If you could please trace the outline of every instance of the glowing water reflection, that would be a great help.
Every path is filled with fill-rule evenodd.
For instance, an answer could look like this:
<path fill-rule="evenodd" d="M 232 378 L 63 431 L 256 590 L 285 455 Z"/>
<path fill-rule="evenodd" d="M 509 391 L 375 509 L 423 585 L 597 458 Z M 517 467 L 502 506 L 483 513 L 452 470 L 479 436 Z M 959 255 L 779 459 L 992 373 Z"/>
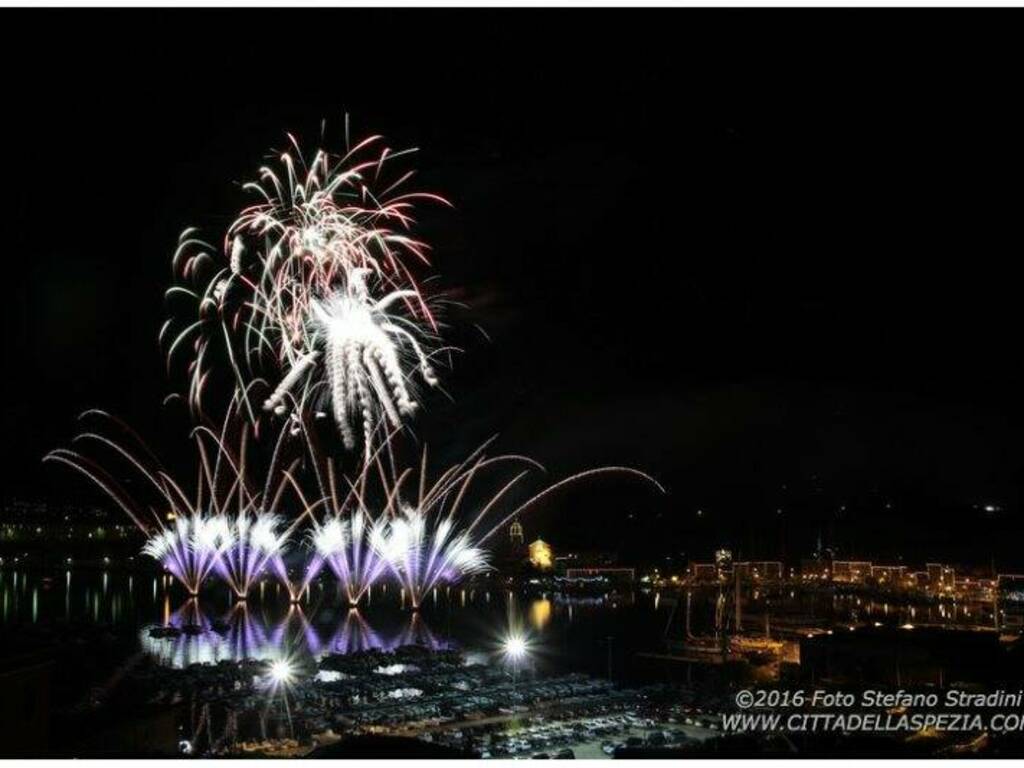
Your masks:
<path fill-rule="evenodd" d="M 552 611 L 552 602 L 546 598 L 534 600 L 531 605 L 530 614 L 532 626 L 538 631 L 542 630 L 547 626 L 551 619 Z"/>
<path fill-rule="evenodd" d="M 351 608 L 340 623 L 336 631 L 325 646 L 327 653 L 347 654 L 383 648 L 385 643 L 356 608 Z"/>
<path fill-rule="evenodd" d="M 403 646 L 418 645 L 437 650 L 449 647 L 449 643 L 437 635 L 418 612 L 409 613 L 400 624 L 387 632 L 373 628 L 357 608 L 350 609 L 332 625 L 314 624 L 298 605 L 291 605 L 284 617 L 272 620 L 251 609 L 243 602 L 236 603 L 222 619 L 211 619 L 195 599 L 190 599 L 174 612 L 167 612 L 163 625 L 144 627 L 139 634 L 142 648 L 164 666 L 183 668 L 196 664 L 214 664 L 224 661 L 273 660 L 284 656 L 304 655 L 317 659 L 330 654 L 346 654 L 373 650 L 392 651 Z"/>

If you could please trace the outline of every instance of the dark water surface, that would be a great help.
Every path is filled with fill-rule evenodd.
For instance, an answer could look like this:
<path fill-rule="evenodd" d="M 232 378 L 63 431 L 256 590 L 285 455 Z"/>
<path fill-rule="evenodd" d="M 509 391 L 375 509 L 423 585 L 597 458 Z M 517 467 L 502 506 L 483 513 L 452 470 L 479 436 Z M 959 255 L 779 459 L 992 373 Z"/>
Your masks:
<path fill-rule="evenodd" d="M 36 636 L 43 645 L 50 636 L 77 632 L 77 628 L 98 628 L 120 639 L 124 654 L 142 651 L 162 664 L 175 667 L 231 659 L 272 659 L 284 654 L 315 659 L 325 654 L 371 649 L 390 649 L 407 644 L 460 648 L 469 653 L 496 653 L 509 632 L 529 638 L 531 663 L 540 671 L 578 671 L 629 678 L 636 652 L 665 650 L 667 638 L 680 639 L 686 631 L 684 593 L 640 589 L 574 597 L 531 589 L 511 591 L 497 580 L 433 590 L 418 612 L 408 610 L 400 590 L 391 584 L 374 586 L 357 610 L 350 609 L 329 578 L 313 583 L 307 597 L 293 606 L 282 588 L 268 579 L 244 604 L 232 600 L 226 587 L 213 583 L 199 599 L 190 599 L 169 576 L 85 569 L 55 572 L 0 570 L 0 636 L 7 646 Z M 897 625 L 909 622 L 948 625 L 984 623 L 987 606 L 957 605 L 900 605 L 853 595 L 802 594 L 781 588 L 744 597 L 744 627 L 757 633 L 760 616 L 770 612 L 775 626 L 808 621 L 822 626 L 852 621 L 876 621 Z M 713 588 L 691 592 L 689 629 L 694 635 L 713 632 L 716 608 L 723 595 Z M 184 631 L 173 636 L 153 637 L 153 627 L 170 627 Z"/>
<path fill-rule="evenodd" d="M 316 659 L 325 654 L 371 649 L 389 650 L 407 644 L 460 648 L 469 653 L 494 653 L 509 633 L 523 634 L 529 641 L 531 662 L 540 671 L 575 670 L 607 675 L 610 657 L 613 676 L 626 675 L 629 659 L 639 650 L 661 650 L 672 608 L 657 593 L 639 591 L 571 597 L 537 591 L 512 591 L 496 583 L 437 588 L 417 611 L 408 610 L 400 590 L 392 585 L 375 586 L 356 609 L 351 609 L 337 593 L 334 583 L 326 579 L 312 585 L 307 598 L 291 605 L 284 590 L 268 579 L 246 602 L 233 601 L 226 587 L 214 584 L 197 599 L 191 599 L 167 576 L 117 571 L 74 570 L 51 573 L 0 570 L 0 635 L 9 641 L 28 636 L 45 638 L 51 633 L 71 632 L 73 627 L 95 626 L 123 639 L 126 652 L 142 651 L 162 664 L 174 667 L 232 659 L 272 659 L 284 654 Z M 170 627 L 184 631 L 163 637 L 153 637 L 153 627 Z"/>

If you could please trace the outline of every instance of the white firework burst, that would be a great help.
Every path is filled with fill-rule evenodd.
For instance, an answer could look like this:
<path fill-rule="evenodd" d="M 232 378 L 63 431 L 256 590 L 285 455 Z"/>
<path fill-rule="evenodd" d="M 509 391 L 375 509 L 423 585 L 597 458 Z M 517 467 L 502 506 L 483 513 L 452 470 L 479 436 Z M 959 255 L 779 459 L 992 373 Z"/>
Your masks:
<path fill-rule="evenodd" d="M 385 171 L 403 153 L 379 148 L 379 137 L 368 138 L 340 158 L 320 150 L 306 163 L 296 142 L 289 137 L 295 149 L 281 154 L 283 170 L 261 167 L 259 181 L 245 185 L 260 201 L 244 209 L 226 233 L 223 249 L 215 249 L 185 232 L 173 262 L 182 282 L 167 293 L 192 298 L 199 316 L 179 331 L 172 317 L 160 334 L 169 341 L 168 363 L 177 350 L 191 348 L 189 402 L 199 412 L 211 369 L 217 365 L 219 349 L 231 370 L 253 422 L 257 417 L 247 398 L 250 383 L 266 375 L 277 382 L 263 409 L 278 415 L 314 407 L 332 415 L 348 449 L 355 448 L 360 421 L 367 455 L 373 446 L 373 433 L 385 418 L 394 427 L 416 410 L 411 381 L 415 371 L 429 387 L 439 383 L 429 360 L 439 329 L 409 263 L 426 263 L 427 245 L 409 236 L 414 204 L 424 199 L 447 202 L 429 193 L 395 194 L 412 173 L 384 181 Z"/>

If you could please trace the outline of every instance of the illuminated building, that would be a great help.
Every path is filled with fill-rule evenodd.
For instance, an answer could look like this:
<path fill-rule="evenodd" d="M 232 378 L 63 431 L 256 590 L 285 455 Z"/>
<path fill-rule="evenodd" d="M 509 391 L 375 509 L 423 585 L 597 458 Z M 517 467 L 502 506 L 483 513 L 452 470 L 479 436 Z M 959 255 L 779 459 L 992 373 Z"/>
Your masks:
<path fill-rule="evenodd" d="M 997 592 L 1000 600 L 1011 603 L 1024 603 L 1024 575 L 1016 574 L 1000 574 L 997 578 Z"/>
<path fill-rule="evenodd" d="M 901 587 L 905 585 L 906 581 L 906 567 L 893 565 L 871 565 L 870 570 L 870 578 L 881 586 Z"/>
<path fill-rule="evenodd" d="M 538 539 L 529 545 L 529 560 L 532 566 L 538 570 L 547 571 L 552 569 L 554 565 L 554 556 L 553 551 L 550 545 L 541 539 Z"/>
<path fill-rule="evenodd" d="M 751 561 L 747 562 L 739 562 L 734 565 L 735 573 L 742 579 L 754 581 L 781 581 L 783 577 L 783 564 L 779 561 Z"/>
<path fill-rule="evenodd" d="M 907 583 L 912 588 L 926 591 L 928 582 L 928 574 L 924 571 L 915 571 L 907 575 Z"/>
<path fill-rule="evenodd" d="M 956 590 L 957 596 L 961 598 L 971 600 L 990 601 L 996 598 L 999 577 L 993 578 L 988 578 L 972 576 L 965 576 L 957 579 Z"/>
<path fill-rule="evenodd" d="M 690 563 L 688 567 L 688 577 L 690 582 L 699 584 L 716 583 L 720 581 L 720 576 L 718 567 L 712 563 Z"/>
<path fill-rule="evenodd" d="M 520 549 L 523 545 L 524 541 L 524 535 L 523 528 L 517 517 L 511 524 L 509 530 L 509 535 L 510 545 L 513 551 Z"/>
<path fill-rule="evenodd" d="M 928 589 L 934 594 L 948 594 L 954 591 L 956 584 L 956 576 L 953 568 L 946 565 L 935 563 L 926 563 L 926 569 L 928 580 Z"/>
<path fill-rule="evenodd" d="M 566 570 L 565 575 L 566 579 L 590 580 L 596 578 L 602 578 L 608 581 L 633 582 L 635 579 L 635 572 L 634 568 L 609 566 L 607 567 L 598 566 L 594 567 L 570 568 Z"/>
<path fill-rule="evenodd" d="M 724 548 L 716 550 L 714 557 L 715 561 L 715 566 L 719 575 L 724 578 L 731 574 L 733 563 L 733 556 L 731 550 Z"/>
<path fill-rule="evenodd" d="M 807 582 L 826 582 L 831 580 L 831 569 L 832 561 L 823 558 L 814 557 L 801 560 L 800 571 L 802 581 Z"/>
<path fill-rule="evenodd" d="M 871 574 L 872 566 L 871 562 L 857 561 L 837 561 L 833 561 L 832 574 L 833 580 L 837 582 L 863 584 Z"/>

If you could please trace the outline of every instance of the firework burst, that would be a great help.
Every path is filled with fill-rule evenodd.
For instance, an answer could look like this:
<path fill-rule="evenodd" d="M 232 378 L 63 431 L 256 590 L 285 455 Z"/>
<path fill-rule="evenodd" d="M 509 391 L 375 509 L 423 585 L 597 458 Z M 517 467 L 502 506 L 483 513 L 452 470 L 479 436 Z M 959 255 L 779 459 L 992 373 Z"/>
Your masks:
<path fill-rule="evenodd" d="M 427 264 L 427 245 L 411 237 L 414 204 L 423 200 L 446 201 L 429 193 L 398 193 L 412 174 L 389 175 L 395 160 L 408 153 L 383 148 L 380 137 L 370 137 L 339 158 L 319 149 L 307 163 L 297 143 L 290 137 L 292 148 L 280 155 L 280 168 L 261 167 L 259 180 L 244 185 L 259 201 L 243 210 L 227 231 L 222 249 L 213 248 L 185 231 L 173 261 L 179 281 L 167 294 L 186 296 L 195 303 L 196 317 L 182 325 L 171 318 L 160 333 L 167 346 L 168 366 L 178 350 L 191 348 L 189 402 L 199 413 L 210 372 L 223 352 L 241 391 L 265 374 L 277 381 L 263 403 L 263 410 L 278 415 L 312 409 L 334 419 L 347 448 L 355 448 L 359 423 L 367 456 L 372 450 L 374 431 L 386 421 L 394 428 L 415 411 L 414 374 L 430 387 L 439 384 L 430 358 L 438 352 L 437 324 L 429 301 L 416 281 L 411 264 Z M 257 410 L 245 397 L 249 417 L 255 422 Z"/>
<path fill-rule="evenodd" d="M 324 564 L 328 565 L 338 581 L 350 605 L 358 605 L 365 594 L 387 569 L 387 558 L 396 556 L 389 550 L 386 540 L 386 523 L 371 521 L 365 511 L 357 509 L 347 518 L 336 517 L 329 519 L 312 532 L 311 537 L 314 551 L 306 577 L 307 583 L 317 574 Z"/>
<path fill-rule="evenodd" d="M 487 551 L 475 544 L 469 530 L 460 531 L 449 516 L 432 522 L 427 514 L 414 507 L 405 506 L 401 515 L 390 523 L 387 546 L 393 554 L 387 560 L 414 608 L 418 607 L 427 593 L 437 585 L 455 583 L 466 577 L 489 570 Z"/>
<path fill-rule="evenodd" d="M 284 530 L 283 519 L 278 515 L 259 512 L 253 514 L 247 511 L 236 516 L 221 518 L 221 539 L 214 544 L 217 555 L 215 562 L 218 573 L 230 587 L 238 598 L 246 600 L 254 583 L 268 571 L 279 578 L 288 589 L 292 598 L 297 600 L 298 594 L 292 585 L 282 557 L 290 531 Z"/>
<path fill-rule="evenodd" d="M 413 609 L 419 607 L 427 594 L 437 586 L 451 584 L 489 569 L 486 542 L 503 526 L 561 488 L 584 479 L 608 473 L 636 476 L 662 490 L 660 485 L 647 474 L 628 467 L 602 467 L 581 472 L 554 483 L 503 515 L 499 510 L 511 491 L 533 470 L 544 468 L 530 458 L 512 454 L 487 456 L 487 442 L 462 462 L 446 469 L 431 483 L 428 478 L 427 451 L 422 452 L 419 467 L 397 471 L 389 438 L 364 465 L 344 496 L 339 493 L 332 461 L 319 455 L 314 440 L 306 442 L 313 465 L 326 468 L 316 472 L 322 499 L 318 505 L 329 511 L 322 521 L 312 514 L 314 551 L 313 574 L 328 562 L 354 605 L 374 582 L 388 575 L 400 584 Z M 513 475 L 478 491 L 480 477 L 499 464 L 517 466 Z M 392 467 L 385 468 L 385 455 Z"/>
<path fill-rule="evenodd" d="M 446 470 L 432 486 L 426 486 L 426 453 L 421 463 L 418 493 L 413 501 L 399 501 L 397 505 L 401 512 L 390 521 L 387 540 L 389 555 L 386 559 L 394 576 L 402 585 L 414 608 L 418 608 L 427 594 L 439 585 L 456 583 L 467 577 L 488 570 L 487 542 L 512 519 L 526 512 L 559 489 L 594 476 L 616 474 L 638 477 L 663 492 L 656 480 L 639 470 L 617 466 L 596 468 L 577 473 L 548 486 L 508 512 L 499 512 L 501 501 L 529 474 L 529 469 L 519 471 L 496 490 L 471 495 L 470 488 L 485 467 L 501 462 L 540 467 L 536 462 L 523 456 L 513 455 L 485 456 L 486 443 L 467 460 Z M 391 499 L 400 499 L 404 475 L 398 478 L 391 492 Z"/>
<path fill-rule="evenodd" d="M 230 447 L 225 434 L 232 419 L 233 408 L 219 433 L 202 426 L 193 431 L 193 441 L 198 457 L 198 475 L 193 496 L 189 496 L 131 429 L 105 412 L 89 410 L 81 418 L 118 427 L 121 435 L 114 438 L 97 429 L 81 433 L 74 443 L 97 445 L 128 465 L 147 492 L 130 493 L 103 464 L 82 450 L 56 449 L 43 459 L 73 467 L 102 489 L 147 536 L 143 552 L 157 560 L 193 595 L 198 594 L 205 579 L 217 574 L 226 581 L 237 596 L 244 598 L 255 581 L 268 571 L 283 580 L 294 600 L 297 590 L 291 585 L 281 557 L 290 537 L 309 511 L 305 510 L 286 526 L 278 511 L 287 488 L 294 485 L 290 470 L 279 466 L 277 450 L 258 492 L 245 462 L 248 429 L 242 428 L 237 452 Z"/>
<path fill-rule="evenodd" d="M 219 556 L 217 538 L 217 533 L 222 519 L 205 517 L 201 511 L 194 511 L 175 519 L 161 530 L 151 534 L 143 547 L 142 552 L 159 562 L 194 596 L 198 594 L 200 587 L 217 564 Z"/>

